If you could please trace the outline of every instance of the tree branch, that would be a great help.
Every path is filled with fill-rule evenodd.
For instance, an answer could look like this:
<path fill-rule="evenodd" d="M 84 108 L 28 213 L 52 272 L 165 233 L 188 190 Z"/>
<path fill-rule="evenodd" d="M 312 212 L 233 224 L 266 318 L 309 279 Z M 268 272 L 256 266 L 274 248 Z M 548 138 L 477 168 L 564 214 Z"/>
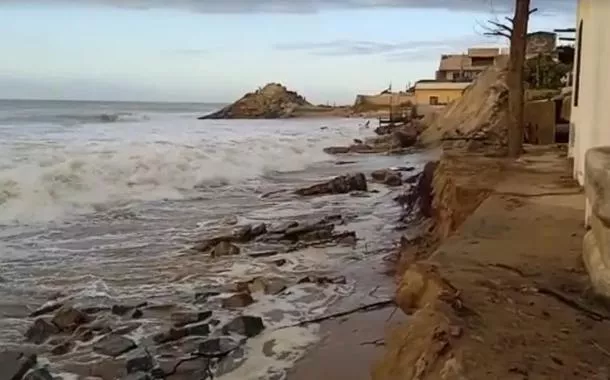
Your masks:
<path fill-rule="evenodd" d="M 513 28 L 510 27 L 499 22 L 491 20 L 488 20 L 488 23 L 494 26 L 500 30 L 509 31 L 507 32 L 512 33 L 513 29 Z"/>
<path fill-rule="evenodd" d="M 533 9 L 529 10 L 528 15 L 530 15 L 538 11 L 540 9 L 536 8 L 531 8 Z"/>
<path fill-rule="evenodd" d="M 509 34 L 498 31 L 495 31 L 491 32 L 485 32 L 484 35 L 489 36 L 502 36 L 507 38 L 510 39 L 511 37 Z"/>

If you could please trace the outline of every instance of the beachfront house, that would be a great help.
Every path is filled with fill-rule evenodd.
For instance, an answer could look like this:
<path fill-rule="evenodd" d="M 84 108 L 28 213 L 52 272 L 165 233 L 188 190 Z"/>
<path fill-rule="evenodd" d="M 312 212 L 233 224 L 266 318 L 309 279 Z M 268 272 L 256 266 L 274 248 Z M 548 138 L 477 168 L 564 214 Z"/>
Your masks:
<path fill-rule="evenodd" d="M 585 155 L 588 149 L 598 146 L 610 146 L 610 113 L 608 109 L 610 102 L 610 34 L 610 1 L 588 0 L 578 0 L 578 7 L 576 33 L 576 41 L 570 134 L 570 142 L 569 155 L 574 159 L 574 176 L 582 186 L 585 182 Z"/>
<path fill-rule="evenodd" d="M 508 53 L 498 48 L 469 48 L 466 54 L 450 54 L 442 55 L 436 75 L 436 81 L 464 81 L 469 82 L 475 79 L 483 71 L 494 64 L 498 58 Z"/>
<path fill-rule="evenodd" d="M 421 80 L 415 83 L 414 88 L 415 105 L 428 105 L 435 106 L 448 104 L 457 99 L 461 98 L 464 92 L 471 82 L 458 82 L 450 81 L 428 80 Z"/>

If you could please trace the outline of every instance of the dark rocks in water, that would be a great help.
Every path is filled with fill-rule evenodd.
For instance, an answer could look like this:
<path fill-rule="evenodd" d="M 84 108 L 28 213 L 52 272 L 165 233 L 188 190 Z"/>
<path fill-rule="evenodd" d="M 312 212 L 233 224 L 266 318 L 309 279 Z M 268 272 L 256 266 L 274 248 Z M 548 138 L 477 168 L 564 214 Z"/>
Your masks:
<path fill-rule="evenodd" d="M 266 233 L 267 231 L 267 227 L 265 223 L 262 223 L 252 226 L 250 240 L 255 238 Z"/>
<path fill-rule="evenodd" d="M 320 285 L 333 284 L 346 284 L 347 280 L 345 276 L 339 276 L 334 278 L 323 276 L 310 276 L 312 275 L 301 278 L 297 283 L 301 284 L 312 283 Z"/>
<path fill-rule="evenodd" d="M 385 184 L 389 186 L 398 186 L 402 185 L 402 176 L 400 172 L 395 170 L 387 169 L 380 169 L 382 170 L 377 170 L 371 173 L 372 178 L 377 182 Z"/>
<path fill-rule="evenodd" d="M 131 373 L 126 376 L 122 377 L 122 380 L 151 380 L 159 378 L 159 379 L 163 379 L 165 378 L 165 374 L 163 372 L 163 376 L 158 377 L 154 377 L 150 374 L 146 372 L 144 372 L 138 371 L 140 372 Z"/>
<path fill-rule="evenodd" d="M 394 187 L 403 185 L 402 184 L 402 178 L 399 172 L 394 172 L 396 173 L 390 173 L 386 178 L 384 182 L 386 185 Z"/>
<path fill-rule="evenodd" d="M 51 354 L 59 356 L 64 355 L 68 353 L 73 349 L 75 345 L 74 342 L 73 342 L 69 340 L 65 340 L 65 341 L 55 346 L 50 350 Z"/>
<path fill-rule="evenodd" d="M 207 320 L 212 316 L 212 311 L 185 311 L 181 312 L 176 312 L 172 313 L 170 317 L 175 327 L 179 327 Z"/>
<path fill-rule="evenodd" d="M 89 322 L 89 316 L 85 313 L 75 308 L 71 307 L 61 307 L 56 313 L 51 322 L 56 326 L 62 331 L 72 332 L 79 326 L 88 322 Z"/>
<path fill-rule="evenodd" d="M 23 380 L 54 380 L 54 378 L 49 371 L 45 368 L 38 368 L 33 370 L 32 370 L 26 374 L 23 378 Z"/>
<path fill-rule="evenodd" d="M 132 318 L 137 319 L 141 318 L 144 314 L 142 310 L 140 309 L 135 309 L 133 313 L 132 314 Z"/>
<path fill-rule="evenodd" d="M 198 353 L 203 356 L 209 358 L 221 358 L 227 355 L 239 347 L 239 342 L 229 337 L 220 337 L 216 338 L 212 338 L 200 343 L 198 349 Z"/>
<path fill-rule="evenodd" d="M 230 322 L 226 325 L 222 327 L 222 332 L 225 334 L 236 334 L 244 336 L 250 338 L 254 337 L 261 333 L 265 328 L 262 318 L 253 316 L 241 316 L 236 318 Z"/>
<path fill-rule="evenodd" d="M 128 355 L 125 364 L 127 373 L 130 374 L 136 373 L 141 371 L 146 372 L 152 370 L 154 367 L 154 361 L 151 355 L 147 351 L 143 350 L 136 350 Z"/>
<path fill-rule="evenodd" d="M 358 162 L 356 161 L 340 160 L 335 162 L 335 165 L 339 166 L 344 165 L 348 165 L 353 164 Z"/>
<path fill-rule="evenodd" d="M 333 146 L 331 147 L 327 147 L 323 149 L 324 152 L 331 155 L 344 154 L 350 153 L 350 147 L 348 146 Z"/>
<path fill-rule="evenodd" d="M 353 139 L 353 142 L 356 144 L 363 144 L 363 141 L 359 139 Z"/>
<path fill-rule="evenodd" d="M 389 171 L 388 169 L 379 169 L 381 170 L 376 170 L 371 173 L 371 175 L 372 179 L 376 181 L 383 182 L 387 176 Z"/>
<path fill-rule="evenodd" d="M 84 313 L 89 314 L 97 314 L 101 312 L 111 311 L 111 308 L 103 306 L 91 306 L 89 307 L 85 307 L 81 309 Z"/>
<path fill-rule="evenodd" d="M 156 334 L 152 337 L 153 341 L 157 344 L 161 344 L 175 341 L 179 340 L 187 336 L 187 332 L 185 328 L 171 328 L 167 330 Z"/>
<path fill-rule="evenodd" d="M 276 250 L 270 250 L 270 251 L 250 252 L 248 254 L 249 257 L 256 258 L 261 258 L 274 256 L 280 253 Z"/>
<path fill-rule="evenodd" d="M 240 227 L 239 227 L 234 230 L 231 235 L 231 241 L 246 242 L 251 239 L 252 231 L 252 225 L 245 225 Z"/>
<path fill-rule="evenodd" d="M 214 248 L 211 253 L 211 256 L 215 258 L 227 256 L 234 256 L 240 254 L 240 248 L 233 244 L 228 241 L 220 241 Z"/>
<path fill-rule="evenodd" d="M 125 315 L 134 309 L 134 306 L 124 305 L 113 305 L 111 309 L 112 314 L 114 314 L 119 316 L 123 316 Z"/>
<path fill-rule="evenodd" d="M 86 342 L 90 341 L 94 338 L 94 334 L 92 330 L 91 330 L 89 326 L 84 325 L 78 327 L 73 334 L 73 337 L 77 340 L 82 342 Z"/>
<path fill-rule="evenodd" d="M 368 192 L 358 191 L 352 191 L 354 192 L 350 192 L 350 196 L 356 198 L 370 198 L 371 196 Z"/>
<path fill-rule="evenodd" d="M 221 293 L 217 291 L 206 291 L 202 292 L 199 292 L 195 293 L 195 303 L 203 303 L 207 302 L 209 298 L 219 296 Z"/>
<path fill-rule="evenodd" d="M 136 348 L 135 342 L 130 339 L 120 335 L 110 334 L 105 336 L 93 345 L 93 351 L 99 354 L 108 356 L 113 357 L 117 357 Z"/>
<path fill-rule="evenodd" d="M 303 236 L 316 231 L 328 231 L 332 232 L 335 227 L 333 224 L 330 224 L 324 220 L 314 223 L 306 224 L 302 224 L 288 229 L 284 232 L 283 239 L 286 240 L 296 241 L 301 239 Z"/>
<path fill-rule="evenodd" d="M 392 133 L 395 129 L 397 129 L 396 125 L 391 124 L 387 124 L 385 125 L 381 125 L 373 130 L 378 135 L 382 136 L 383 135 L 388 135 Z"/>
<path fill-rule="evenodd" d="M 250 294 L 243 292 L 244 293 L 239 293 L 231 296 L 222 300 L 222 306 L 225 308 L 240 308 L 248 306 L 254 302 L 254 300 Z"/>
<path fill-rule="evenodd" d="M 271 262 L 276 266 L 280 267 L 284 266 L 287 262 L 287 260 L 285 259 L 278 259 Z"/>
<path fill-rule="evenodd" d="M 268 233 L 271 234 L 284 234 L 288 229 L 296 227 L 300 224 L 299 223 L 295 221 L 289 221 L 281 224 L 270 229 L 269 229 Z"/>
<path fill-rule="evenodd" d="M 194 245 L 192 249 L 196 251 L 205 253 L 211 250 L 221 242 L 232 242 L 233 237 L 229 235 L 227 236 L 219 236 L 203 240 Z"/>
<path fill-rule="evenodd" d="M 315 230 L 301 235 L 299 240 L 307 242 L 308 241 L 318 241 L 331 239 L 333 235 L 332 230 L 328 229 L 326 229 L 320 228 L 322 229 Z"/>
<path fill-rule="evenodd" d="M 353 246 L 357 244 L 357 240 L 356 233 L 353 231 L 348 231 L 348 232 L 340 234 L 338 234 L 335 238 L 338 244 Z"/>
<path fill-rule="evenodd" d="M 286 282 L 280 278 L 270 278 L 270 279 L 259 277 L 247 283 L 247 288 L 249 292 L 253 293 L 262 292 L 266 294 L 275 295 L 279 294 L 287 288 Z"/>
<path fill-rule="evenodd" d="M 60 302 L 54 302 L 56 303 L 52 303 L 45 305 L 44 305 L 40 308 L 32 312 L 29 316 L 30 317 L 36 317 L 40 316 L 54 312 L 62 307 L 63 307 L 64 304 Z"/>
<path fill-rule="evenodd" d="M 14 351 L 0 351 L 0 378 L 10 380 L 21 380 L 25 374 L 36 365 L 37 361 L 36 355 L 27 355 L 23 353 Z"/>
<path fill-rule="evenodd" d="M 270 119 L 291 117 L 298 108 L 303 107 L 313 107 L 305 98 L 281 85 L 277 83 L 270 83 L 252 93 L 248 93 L 234 103 L 216 112 L 199 118 L 200 120 L 211 119 Z"/>
<path fill-rule="evenodd" d="M 394 139 L 400 147 L 411 147 L 417 142 L 418 136 L 417 132 L 413 130 L 397 130 L 392 133 Z"/>
<path fill-rule="evenodd" d="M 40 318 L 35 320 L 25 333 L 26 341 L 36 344 L 41 344 L 45 341 L 51 336 L 60 332 L 59 328 L 53 323 L 46 319 Z"/>
<path fill-rule="evenodd" d="M 359 173 L 350 175 L 346 175 L 333 178 L 332 180 L 295 191 L 296 194 L 303 196 L 321 195 L 330 194 L 344 194 L 353 191 L 368 191 L 365 174 Z"/>
<path fill-rule="evenodd" d="M 191 324 L 184 327 L 187 336 L 206 336 L 210 334 L 210 325 L 204 322 L 198 322 L 200 323 Z"/>

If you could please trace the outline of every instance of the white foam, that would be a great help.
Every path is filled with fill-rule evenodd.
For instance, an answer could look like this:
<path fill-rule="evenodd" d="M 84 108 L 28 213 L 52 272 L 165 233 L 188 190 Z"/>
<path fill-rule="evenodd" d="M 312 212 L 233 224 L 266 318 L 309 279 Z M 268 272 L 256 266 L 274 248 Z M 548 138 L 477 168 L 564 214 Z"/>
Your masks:
<path fill-rule="evenodd" d="M 0 157 L 0 223 L 49 221 L 71 215 L 103 210 L 109 204 L 115 205 L 125 203 L 166 199 L 179 199 L 193 195 L 193 189 L 215 184 L 240 183 L 271 173 L 303 170 L 312 164 L 331 159 L 321 151 L 326 146 L 346 143 L 358 134 L 357 121 L 335 121 L 330 129 L 321 131 L 318 126 L 324 121 L 268 121 L 204 122 L 174 117 L 134 123 L 88 126 L 77 129 L 57 126 L 51 131 L 41 130 L 39 135 L 32 135 L 27 126 L 20 125 L 9 130 L 9 139 L 2 142 Z M 27 129 L 22 134 L 17 128 Z"/>

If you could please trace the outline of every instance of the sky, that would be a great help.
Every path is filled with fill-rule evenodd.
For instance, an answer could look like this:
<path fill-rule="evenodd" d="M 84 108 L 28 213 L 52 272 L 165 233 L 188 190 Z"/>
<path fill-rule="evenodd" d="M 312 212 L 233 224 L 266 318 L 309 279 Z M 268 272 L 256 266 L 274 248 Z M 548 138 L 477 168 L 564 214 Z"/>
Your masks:
<path fill-rule="evenodd" d="M 489 19 L 501 20 L 512 11 L 510 0 L 0 0 L 0 98 L 83 100 L 229 102 L 269 82 L 279 82 L 307 97 L 311 102 L 346 104 L 353 102 L 356 94 L 378 93 L 391 83 L 394 89 L 404 89 L 409 82 L 434 77 L 441 54 L 459 53 L 476 46 L 507 46 L 507 40 L 484 36 L 483 22 Z M 533 0 L 533 6 L 540 9 L 530 17 L 530 31 L 549 30 L 575 26 L 575 0 Z"/>

